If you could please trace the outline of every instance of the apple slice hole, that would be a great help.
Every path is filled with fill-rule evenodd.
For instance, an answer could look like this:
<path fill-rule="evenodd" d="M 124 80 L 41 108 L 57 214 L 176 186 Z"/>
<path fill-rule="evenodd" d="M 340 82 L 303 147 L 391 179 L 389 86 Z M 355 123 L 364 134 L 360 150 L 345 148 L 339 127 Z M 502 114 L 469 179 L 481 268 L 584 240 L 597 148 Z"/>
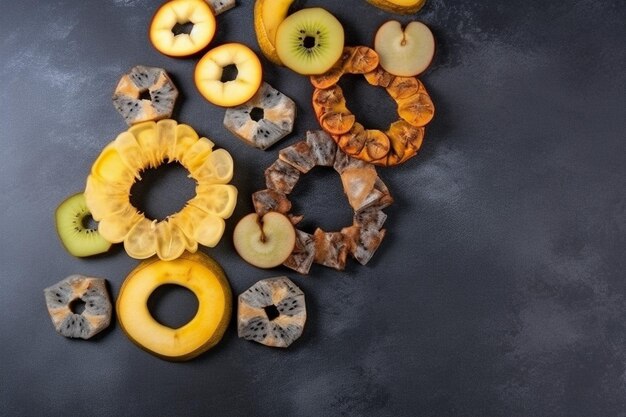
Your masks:
<path fill-rule="evenodd" d="M 272 305 L 274 304 L 264 307 L 264 310 L 266 314 L 269 321 L 273 321 L 275 319 L 279 317 L 280 313 L 275 305 Z"/>
<path fill-rule="evenodd" d="M 172 33 L 176 36 L 184 34 L 188 35 L 192 32 L 194 25 L 195 24 L 191 22 L 179 23 L 177 22 L 171 29 Z"/>
<path fill-rule="evenodd" d="M 264 118 L 264 111 L 263 109 L 258 107 L 254 107 L 250 112 L 250 117 L 253 121 L 257 122 L 262 119 Z"/>
<path fill-rule="evenodd" d="M 238 75 L 238 69 L 236 65 L 234 64 L 230 64 L 223 67 L 222 71 L 222 75 L 220 79 L 221 82 L 223 83 L 232 81 L 236 79 Z"/>

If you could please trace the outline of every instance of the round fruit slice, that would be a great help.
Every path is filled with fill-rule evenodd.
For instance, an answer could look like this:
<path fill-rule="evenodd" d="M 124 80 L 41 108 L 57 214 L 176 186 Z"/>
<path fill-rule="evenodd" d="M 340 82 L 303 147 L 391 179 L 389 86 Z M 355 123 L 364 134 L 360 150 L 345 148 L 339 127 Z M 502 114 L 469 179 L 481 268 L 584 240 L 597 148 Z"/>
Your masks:
<path fill-rule="evenodd" d="M 98 231 L 100 236 L 110 243 L 123 242 L 128 255 L 138 259 L 144 259 L 156 254 L 161 259 L 170 260 L 176 258 L 185 250 L 196 252 L 199 243 L 212 248 L 219 243 L 225 228 L 224 219 L 231 215 L 235 207 L 237 192 L 235 187 L 226 184 L 232 179 L 234 166 L 232 156 L 224 149 L 213 150 L 215 144 L 207 138 L 199 138 L 193 128 L 170 119 L 135 124 L 106 146 L 94 164 L 88 177 L 85 192 L 85 201 L 95 220 L 99 222 Z M 178 162 L 189 171 L 189 175 L 197 181 L 197 196 L 182 210 L 160 221 L 149 219 L 132 205 L 129 198 L 131 186 L 145 168 L 158 166 L 166 161 Z"/>
<path fill-rule="evenodd" d="M 219 106 L 228 107 L 236 106 L 244 103 L 254 96 L 262 83 L 262 66 L 256 54 L 245 45 L 237 43 L 229 43 L 217 47 L 207 52 L 200 60 L 196 66 L 194 76 L 194 81 L 200 93 L 210 102 Z M 226 79 L 228 74 L 224 74 L 224 69 L 231 66 L 236 67 L 236 77 L 230 81 Z"/>
<path fill-rule="evenodd" d="M 285 66 L 300 74 L 306 75 L 321 74 L 327 71 L 338 61 L 342 54 L 344 46 L 344 30 L 340 22 L 329 12 L 321 8 L 309 8 L 298 11 L 289 16 L 279 25 L 276 35 L 276 41 L 275 45 L 278 56 Z"/>
<path fill-rule="evenodd" d="M 380 64 L 385 70 L 394 75 L 408 77 L 417 76 L 426 70 L 430 64 L 433 58 L 435 50 L 435 41 L 432 33 L 426 25 L 417 21 L 410 22 L 403 30 L 401 23 L 397 21 L 388 21 L 380 27 L 375 36 L 375 49 L 379 56 L 380 60 Z"/>
<path fill-rule="evenodd" d="M 146 121 L 163 119 L 171 116 L 179 92 L 167 74 L 164 69 L 139 65 L 132 68 L 129 73 L 123 75 L 120 80 L 113 95 L 113 104 L 120 114 L 129 125 Z"/>
<path fill-rule="evenodd" d="M 48 310 L 54 326 L 58 333 L 66 337 L 88 339 L 108 327 L 111 319 L 112 307 L 108 292 L 106 288 L 106 280 L 99 278 L 88 277 L 76 274 L 68 277 L 52 286 L 45 289 L 44 293 Z M 78 305 L 82 305 L 84 308 L 79 314 Z"/>
<path fill-rule="evenodd" d="M 191 0 L 171 0 L 162 5 L 155 14 L 150 25 L 149 35 L 150 41 L 158 51 L 168 56 L 181 57 L 192 55 L 204 49 L 213 38 L 216 28 L 216 20 L 210 6 L 205 1 Z"/>
<path fill-rule="evenodd" d="M 238 334 L 240 338 L 254 341 L 272 347 L 287 347 L 300 337 L 303 331 L 307 316 L 304 293 L 288 278 L 283 276 L 265 279 L 258 282 L 238 297 Z"/>
<path fill-rule="evenodd" d="M 63 245 L 71 255 L 79 257 L 84 257 L 103 253 L 109 250 L 111 243 L 106 240 L 99 234 L 97 230 L 88 227 L 88 221 L 91 214 L 88 210 L 84 194 L 80 193 L 70 197 L 60 204 L 55 213 L 56 227 L 59 237 Z"/>
<path fill-rule="evenodd" d="M 260 268 L 271 268 L 282 264 L 289 256 L 294 248 L 296 239 L 295 230 L 289 218 L 277 212 L 269 212 L 260 218 L 256 213 L 252 213 L 242 218 L 236 226 L 234 231 L 233 242 L 238 254 L 247 262 Z"/>
<path fill-rule="evenodd" d="M 120 326 L 130 340 L 143 349 L 165 360 L 182 361 L 191 359 L 208 350 L 220 341 L 231 317 L 231 289 L 223 270 L 217 262 L 205 255 L 199 253 L 193 254 L 185 253 L 176 260 L 166 261 L 153 259 L 142 262 L 126 278 L 117 297 L 116 310 Z M 147 306 L 148 298 L 160 285 L 173 284 L 185 287 L 194 293 L 198 300 L 198 310 L 193 319 L 181 327 L 175 329 L 162 325 L 154 319 Z"/>
<path fill-rule="evenodd" d="M 223 122 L 224 126 L 235 135 L 254 147 L 264 150 L 271 146 L 292 132 L 296 114 L 296 105 L 294 101 L 268 84 L 264 82 L 252 99 L 242 105 L 226 110 Z"/>

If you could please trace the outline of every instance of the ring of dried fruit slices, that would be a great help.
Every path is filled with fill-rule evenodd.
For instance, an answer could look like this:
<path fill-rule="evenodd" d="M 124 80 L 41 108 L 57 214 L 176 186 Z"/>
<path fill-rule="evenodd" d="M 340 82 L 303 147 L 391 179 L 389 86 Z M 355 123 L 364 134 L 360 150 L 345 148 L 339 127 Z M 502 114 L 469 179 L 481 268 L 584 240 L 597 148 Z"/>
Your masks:
<path fill-rule="evenodd" d="M 198 244 L 214 247 L 222 237 L 225 226 L 225 219 L 231 216 L 236 205 L 237 189 L 229 184 L 233 174 L 233 159 L 225 149 L 214 150 L 214 143 L 206 138 L 200 138 L 193 128 L 170 119 L 135 124 L 105 147 L 92 166 L 84 192 L 87 205 L 94 219 L 99 222 L 98 231 L 104 239 L 112 243 L 124 242 L 124 247 L 129 256 L 138 259 L 144 259 L 156 254 L 163 260 L 177 259 L 185 250 L 196 252 Z M 149 219 L 130 203 L 130 189 L 144 169 L 157 167 L 166 161 L 178 162 L 189 171 L 189 175 L 197 182 L 195 197 L 188 201 L 183 209 L 161 221 Z"/>
<path fill-rule="evenodd" d="M 341 149 L 350 156 L 376 165 L 391 166 L 404 162 L 415 155 L 421 146 L 424 135 L 424 127 L 434 117 L 434 105 L 423 84 L 415 77 L 394 76 L 380 67 L 377 52 L 367 47 L 346 47 L 340 60 L 325 74 L 309 78 L 315 88 L 312 99 L 313 109 L 322 128 L 329 133 Z M 356 121 L 354 114 L 347 108 L 346 100 L 338 82 L 344 73 L 363 74 L 370 85 L 384 87 L 392 99 L 397 103 L 400 120 L 391 124 L 387 131 L 368 129 Z"/>
<path fill-rule="evenodd" d="M 279 151 L 279 158 L 265 171 L 266 189 L 253 193 L 252 198 L 256 213 L 261 217 L 271 211 L 278 212 L 288 216 L 294 225 L 301 221 L 303 217 L 290 215 L 292 205 L 287 196 L 293 190 L 301 174 L 305 174 L 316 166 L 333 167 L 341 177 L 343 188 L 349 203 L 354 211 L 353 224 L 337 232 L 325 232 L 318 227 L 312 235 L 296 229 L 296 245 L 292 253 L 283 264 L 301 274 L 307 274 L 313 262 L 340 270 L 345 268 L 347 255 L 351 254 L 358 262 L 364 265 L 368 262 L 383 240 L 386 231 L 382 228 L 387 216 L 382 210 L 394 201 L 387 187 L 379 177 L 373 165 L 353 158 L 343 152 L 325 131 L 307 132 L 306 139 Z"/>

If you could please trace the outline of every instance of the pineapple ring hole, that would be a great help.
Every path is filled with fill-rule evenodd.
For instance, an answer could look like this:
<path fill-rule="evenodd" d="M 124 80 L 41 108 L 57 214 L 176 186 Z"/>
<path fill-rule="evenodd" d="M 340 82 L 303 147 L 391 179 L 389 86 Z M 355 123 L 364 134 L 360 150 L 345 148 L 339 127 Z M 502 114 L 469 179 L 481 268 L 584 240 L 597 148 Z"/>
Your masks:
<path fill-rule="evenodd" d="M 197 312 L 199 307 L 199 301 L 195 293 L 182 285 L 174 284 L 164 284 L 154 289 L 148 298 L 147 305 L 148 310 L 153 318 L 159 323 L 167 327 L 174 329 L 182 327 L 193 319 Z"/>
<path fill-rule="evenodd" d="M 163 220 L 172 214 L 181 211 L 187 203 L 190 200 L 196 195 L 195 190 L 196 182 L 188 177 L 188 172 L 179 162 L 162 164 L 155 168 L 149 168 L 141 172 L 142 179 L 134 183 L 131 188 L 130 197 L 131 204 L 151 220 Z"/>

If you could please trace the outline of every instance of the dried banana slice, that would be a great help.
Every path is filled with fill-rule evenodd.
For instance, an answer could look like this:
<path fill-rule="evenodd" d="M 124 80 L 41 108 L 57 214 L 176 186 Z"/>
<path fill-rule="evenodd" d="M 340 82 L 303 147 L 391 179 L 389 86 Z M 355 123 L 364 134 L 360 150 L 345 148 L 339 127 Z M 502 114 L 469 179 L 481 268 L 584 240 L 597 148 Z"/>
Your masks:
<path fill-rule="evenodd" d="M 223 123 L 225 127 L 235 135 L 254 147 L 265 150 L 292 132 L 296 113 L 296 106 L 294 101 L 264 82 L 256 94 L 248 101 L 242 105 L 226 109 Z"/>

